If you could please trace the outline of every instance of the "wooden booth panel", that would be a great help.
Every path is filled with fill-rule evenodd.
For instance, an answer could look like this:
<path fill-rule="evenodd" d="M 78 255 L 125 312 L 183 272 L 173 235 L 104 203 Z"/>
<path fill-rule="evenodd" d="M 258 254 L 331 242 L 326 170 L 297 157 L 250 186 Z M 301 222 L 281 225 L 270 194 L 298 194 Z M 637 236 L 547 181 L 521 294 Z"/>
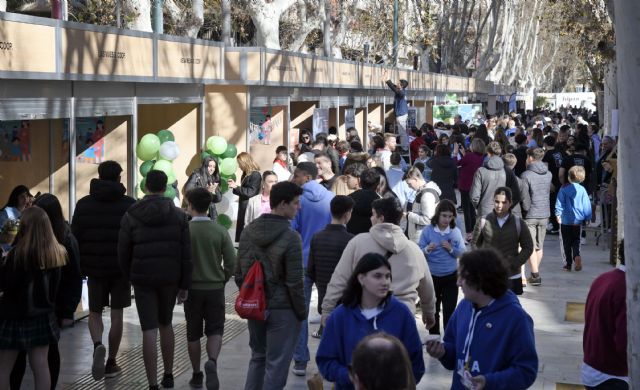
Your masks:
<path fill-rule="evenodd" d="M 169 130 L 175 135 L 175 141 L 178 145 L 180 149 L 180 153 L 177 159 L 173 161 L 173 167 L 178 183 L 178 190 L 181 191 L 189 176 L 195 168 L 199 167 L 201 163 L 200 150 L 198 143 L 198 106 L 194 104 L 160 104 L 156 105 L 138 105 L 138 140 L 148 133 L 156 133 L 160 130 L 165 129 Z M 143 162 L 138 159 L 136 166 L 139 167 Z M 142 179 L 138 176 L 139 181 Z"/>
<path fill-rule="evenodd" d="M 298 83 L 302 83 L 302 71 L 300 63 L 300 57 L 288 54 L 275 54 L 267 53 L 265 57 L 266 61 L 265 69 L 266 75 L 266 81 L 271 82 Z"/>
<path fill-rule="evenodd" d="M 62 71 L 66 73 L 113 76 L 126 76 L 153 77 L 153 59 L 152 40 L 148 38 L 141 38 L 129 36 L 72 29 L 62 29 Z"/>
<path fill-rule="evenodd" d="M 227 80 L 242 80 L 241 69 L 241 53 L 239 52 L 225 51 L 224 58 L 224 71 L 225 73 L 224 78 Z"/>
<path fill-rule="evenodd" d="M 0 201 L 4 205 L 8 199 L 11 192 L 17 185 L 26 185 L 34 195 L 38 192 L 49 193 L 49 137 L 49 120 L 26 120 L 24 121 L 4 121 L 0 122 L 2 142 L 0 160 Z M 20 141 L 11 142 L 11 139 L 19 137 Z"/>
<path fill-rule="evenodd" d="M 247 81 L 261 81 L 261 53 L 257 52 L 247 52 L 247 60 L 246 64 L 247 68 Z"/>
<path fill-rule="evenodd" d="M 330 61 L 313 58 L 303 58 L 302 61 L 304 83 L 311 85 L 319 85 L 330 84 L 333 82 L 332 77 L 332 64 Z"/>
<path fill-rule="evenodd" d="M 52 73 L 56 73 L 55 31 L 54 27 L 0 20 L 0 71 L 43 72 Z"/>
<path fill-rule="evenodd" d="M 128 138 L 129 116 L 115 116 L 111 117 L 91 118 L 77 118 L 76 123 L 76 131 L 79 135 L 76 146 L 76 199 L 78 200 L 90 193 L 90 180 L 98 177 L 98 167 L 101 162 L 109 160 L 117 161 L 121 166 L 123 170 L 121 177 L 122 182 L 126 188 L 127 182 L 126 180 L 128 172 L 128 153 L 129 149 Z M 104 137 L 98 138 L 98 142 L 92 144 L 93 150 L 89 152 L 88 147 L 83 143 L 82 139 L 86 133 L 82 127 L 87 125 L 96 128 L 98 120 L 104 122 Z"/>
<path fill-rule="evenodd" d="M 222 79 L 220 57 L 221 48 L 216 46 L 210 46 L 160 40 L 158 42 L 158 77 L 192 78 L 215 79 Z"/>
<path fill-rule="evenodd" d="M 352 63 L 336 62 L 334 67 L 335 79 L 335 83 L 344 86 L 359 86 L 358 71 L 358 66 Z"/>
<path fill-rule="evenodd" d="M 218 135 L 223 137 L 229 142 L 235 144 L 239 153 L 247 150 L 246 145 L 247 140 L 246 136 L 248 127 L 247 116 L 247 88 L 244 86 L 231 86 L 205 85 L 205 139 L 213 135 Z"/>

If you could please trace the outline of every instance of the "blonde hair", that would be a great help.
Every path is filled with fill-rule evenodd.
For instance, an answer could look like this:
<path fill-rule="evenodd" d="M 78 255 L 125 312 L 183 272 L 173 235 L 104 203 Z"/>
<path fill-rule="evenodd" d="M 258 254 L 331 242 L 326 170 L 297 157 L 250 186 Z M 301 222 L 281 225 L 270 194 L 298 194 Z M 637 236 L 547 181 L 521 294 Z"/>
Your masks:
<path fill-rule="evenodd" d="M 471 151 L 476 153 L 483 154 L 484 156 L 486 147 L 485 143 L 482 139 L 478 138 L 474 138 L 471 143 Z"/>
<path fill-rule="evenodd" d="M 586 174 L 585 169 L 581 166 L 574 166 L 569 169 L 568 176 L 568 178 L 569 182 L 574 183 L 582 183 L 585 179 Z"/>
<path fill-rule="evenodd" d="M 354 190 L 350 189 L 347 183 L 348 179 L 347 175 L 342 175 L 337 177 L 333 184 L 331 188 L 331 192 L 333 192 L 336 196 L 339 195 L 343 195 L 347 196 L 354 192 Z"/>
<path fill-rule="evenodd" d="M 44 210 L 36 206 L 25 209 L 21 216 L 20 223 L 20 227 L 15 241 L 16 244 L 12 251 L 14 257 L 15 265 L 21 264 L 25 269 L 37 270 L 42 270 L 64 266 L 67 262 L 68 255 L 65 247 L 59 244 L 54 234 L 49 218 Z"/>
<path fill-rule="evenodd" d="M 238 164 L 240 168 L 244 174 L 248 174 L 253 171 L 260 171 L 260 168 L 250 155 L 246 152 L 241 152 L 237 157 Z"/>
<path fill-rule="evenodd" d="M 514 154 L 510 153 L 507 153 L 502 157 L 505 164 L 508 168 L 513 169 L 517 163 L 517 158 Z"/>
<path fill-rule="evenodd" d="M 424 181 L 424 177 L 422 173 L 416 166 L 410 168 L 406 174 L 406 175 L 405 179 L 416 179 Z"/>

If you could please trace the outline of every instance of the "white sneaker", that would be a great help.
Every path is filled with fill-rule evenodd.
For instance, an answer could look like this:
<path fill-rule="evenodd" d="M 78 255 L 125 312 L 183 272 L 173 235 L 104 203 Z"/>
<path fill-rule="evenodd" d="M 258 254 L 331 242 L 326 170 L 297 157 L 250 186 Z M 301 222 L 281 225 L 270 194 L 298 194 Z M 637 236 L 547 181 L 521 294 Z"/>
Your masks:
<path fill-rule="evenodd" d="M 581 237 L 580 240 L 580 244 L 582 245 L 586 245 L 586 239 L 585 237 Z"/>

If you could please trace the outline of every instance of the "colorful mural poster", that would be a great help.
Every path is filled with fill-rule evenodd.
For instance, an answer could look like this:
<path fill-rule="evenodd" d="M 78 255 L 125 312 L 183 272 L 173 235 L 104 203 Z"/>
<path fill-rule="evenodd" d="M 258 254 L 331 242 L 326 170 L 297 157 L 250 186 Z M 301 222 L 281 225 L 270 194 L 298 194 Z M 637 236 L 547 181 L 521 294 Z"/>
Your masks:
<path fill-rule="evenodd" d="M 82 163 L 99 164 L 106 160 L 105 155 L 105 137 L 108 132 L 105 126 L 105 117 L 89 117 L 87 118 L 76 118 L 76 161 Z M 69 122 L 65 119 L 63 131 L 63 148 L 68 144 L 69 134 Z"/>
<path fill-rule="evenodd" d="M 31 157 L 30 128 L 30 121 L 26 120 L 20 121 L 0 121 L 0 161 L 25 162 L 30 161 Z"/>
<path fill-rule="evenodd" d="M 472 124 L 478 124 L 482 110 L 482 104 L 448 104 L 444 105 L 433 105 L 433 119 L 434 123 L 441 122 L 448 124 L 453 124 L 455 115 L 461 115 L 463 122 L 469 121 Z"/>
<path fill-rule="evenodd" d="M 268 107 L 251 107 L 250 114 L 249 135 L 251 144 L 262 144 L 267 145 L 271 144 L 271 137 L 274 127 L 276 127 L 280 124 L 274 122 L 272 118 L 272 107 L 266 106 Z"/>

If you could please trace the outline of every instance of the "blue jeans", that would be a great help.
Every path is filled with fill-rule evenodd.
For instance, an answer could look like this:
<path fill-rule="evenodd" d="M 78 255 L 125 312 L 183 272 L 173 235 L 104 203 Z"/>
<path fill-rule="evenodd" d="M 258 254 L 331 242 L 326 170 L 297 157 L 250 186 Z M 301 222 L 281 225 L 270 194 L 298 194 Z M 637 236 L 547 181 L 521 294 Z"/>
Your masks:
<path fill-rule="evenodd" d="M 308 362 L 310 359 L 310 355 L 308 347 L 308 321 L 306 318 L 302 323 L 298 340 L 294 352 L 293 358 L 294 362 Z M 309 313 L 310 303 L 311 296 L 312 292 L 313 281 L 306 275 L 306 269 L 305 271 L 304 286 L 305 302 L 307 313 Z"/>

